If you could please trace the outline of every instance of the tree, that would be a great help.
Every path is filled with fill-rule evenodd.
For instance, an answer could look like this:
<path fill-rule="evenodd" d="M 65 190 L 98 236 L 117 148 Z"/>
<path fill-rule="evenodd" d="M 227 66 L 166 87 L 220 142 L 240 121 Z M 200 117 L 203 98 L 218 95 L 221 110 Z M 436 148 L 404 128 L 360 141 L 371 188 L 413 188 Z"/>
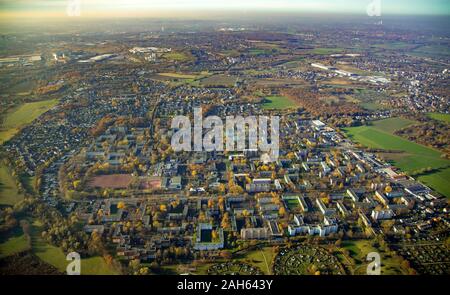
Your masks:
<path fill-rule="evenodd" d="M 204 222 L 206 219 L 205 213 L 202 211 L 200 211 L 198 218 L 198 219 L 200 222 Z"/>
<path fill-rule="evenodd" d="M 126 207 L 124 202 L 123 201 L 119 201 L 117 205 L 117 208 L 120 209 L 125 209 L 125 207 Z"/>
<path fill-rule="evenodd" d="M 395 222 L 394 220 L 386 220 L 384 221 L 383 221 L 381 225 L 383 228 L 385 232 L 389 232 L 392 228 Z"/>
<path fill-rule="evenodd" d="M 208 208 L 212 209 L 213 207 L 214 209 L 214 200 L 215 199 L 212 198 L 208 199 Z"/>
<path fill-rule="evenodd" d="M 388 193 L 392 192 L 392 187 L 388 185 L 388 186 L 385 187 L 385 192 Z"/>
<path fill-rule="evenodd" d="M 211 233 L 212 240 L 214 241 L 218 239 L 218 234 L 216 230 L 213 230 Z"/>
<path fill-rule="evenodd" d="M 133 273 L 137 271 L 139 269 L 140 265 L 140 260 L 138 259 L 132 259 L 134 260 L 130 260 L 129 264 L 129 268 L 131 269 Z"/>
<path fill-rule="evenodd" d="M 218 206 L 220 211 L 223 212 L 225 209 L 225 202 L 223 197 L 221 195 L 218 199 Z"/>
<path fill-rule="evenodd" d="M 73 181 L 73 186 L 75 190 L 78 188 L 80 187 L 78 186 L 82 183 L 81 182 L 80 180 L 77 180 Z"/>
<path fill-rule="evenodd" d="M 286 211 L 284 207 L 282 205 L 279 209 L 279 212 L 278 212 L 281 217 L 284 217 L 286 213 Z"/>
<path fill-rule="evenodd" d="M 149 271 L 149 268 L 147 267 L 141 267 L 139 270 L 138 275 L 148 275 Z"/>
<path fill-rule="evenodd" d="M 230 222 L 229 213 L 227 212 L 226 211 L 223 215 L 221 223 L 221 227 L 225 229 L 226 229 L 230 228 Z"/>
<path fill-rule="evenodd" d="M 232 257 L 232 255 L 230 251 L 224 250 L 220 252 L 220 256 L 224 259 L 226 260 L 230 260 Z"/>

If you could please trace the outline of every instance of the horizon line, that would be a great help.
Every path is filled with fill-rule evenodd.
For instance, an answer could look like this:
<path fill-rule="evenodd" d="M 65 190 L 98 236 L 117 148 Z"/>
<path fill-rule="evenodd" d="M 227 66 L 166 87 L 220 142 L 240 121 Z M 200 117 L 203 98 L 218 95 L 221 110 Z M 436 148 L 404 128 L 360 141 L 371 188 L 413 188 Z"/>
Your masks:
<path fill-rule="evenodd" d="M 65 20 L 88 19 L 114 19 L 118 18 L 122 19 L 129 18 L 174 18 L 178 19 L 183 18 L 193 18 L 208 19 L 216 17 L 227 18 L 237 18 L 236 14 L 252 16 L 271 15 L 294 15 L 315 17 L 332 15 L 339 16 L 357 16 L 371 18 L 381 18 L 385 16 L 390 17 L 403 17 L 407 16 L 412 17 L 441 17 L 450 16 L 450 13 L 397 13 L 387 12 L 379 16 L 369 17 L 366 13 L 356 12 L 324 11 L 321 12 L 313 11 L 261 10 L 235 10 L 231 9 L 225 10 L 210 9 L 200 10 L 177 10 L 177 14 L 172 10 L 161 10 L 157 12 L 138 11 L 134 12 L 106 12 L 100 13 L 96 11 L 86 12 L 82 13 L 78 16 L 70 16 L 65 12 L 24 12 L 14 12 L 0 11 L 1 21 L 7 19 L 27 20 L 48 18 Z"/>

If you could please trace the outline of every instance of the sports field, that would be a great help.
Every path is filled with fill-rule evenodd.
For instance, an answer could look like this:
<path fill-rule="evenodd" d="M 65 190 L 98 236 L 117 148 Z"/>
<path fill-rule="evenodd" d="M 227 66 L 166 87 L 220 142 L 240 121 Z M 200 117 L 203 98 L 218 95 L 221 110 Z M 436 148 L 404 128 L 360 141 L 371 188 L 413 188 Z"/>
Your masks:
<path fill-rule="evenodd" d="M 101 175 L 93 177 L 89 182 L 89 186 L 95 188 L 109 188 L 114 189 L 127 188 L 130 184 L 132 182 L 132 178 L 131 174 L 112 174 L 110 175 Z"/>
<path fill-rule="evenodd" d="M 395 130 L 403 128 L 415 122 L 401 118 L 390 118 L 383 120 L 376 121 L 370 126 L 363 126 L 347 128 L 343 129 L 352 140 L 368 147 L 393 151 L 401 151 L 391 158 L 387 155 L 388 160 L 392 160 L 393 164 L 406 172 L 411 173 L 423 168 L 431 167 L 433 171 L 427 174 L 417 177 L 420 181 L 434 189 L 445 196 L 450 197 L 450 186 L 447 185 L 450 178 L 450 161 L 441 158 L 441 153 L 436 150 L 413 142 L 393 134 Z"/>
<path fill-rule="evenodd" d="M 0 129 L 0 144 L 2 144 L 6 141 L 13 137 L 20 129 L 29 124 L 41 115 L 46 112 L 57 104 L 59 100 L 54 99 L 41 101 L 36 102 L 26 103 L 20 106 L 9 111 L 6 115 L 1 124 Z"/>

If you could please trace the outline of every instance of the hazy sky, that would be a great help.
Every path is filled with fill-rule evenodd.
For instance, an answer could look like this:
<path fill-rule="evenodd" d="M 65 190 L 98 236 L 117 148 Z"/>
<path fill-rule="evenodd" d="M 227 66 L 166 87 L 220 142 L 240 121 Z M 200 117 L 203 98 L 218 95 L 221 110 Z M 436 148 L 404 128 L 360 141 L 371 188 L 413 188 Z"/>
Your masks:
<path fill-rule="evenodd" d="M 0 0 L 0 11 L 3 15 L 18 16 L 64 16 L 69 2 L 81 2 L 80 11 L 82 16 L 107 15 L 116 15 L 129 16 L 145 14 L 155 16 L 159 14 L 178 16 L 184 13 L 197 14 L 207 11 L 228 11 L 232 10 L 245 11 L 267 11 L 309 13 L 347 13 L 364 15 L 368 4 L 373 1 L 381 1 L 381 14 L 405 14 L 409 15 L 428 14 L 450 15 L 450 0 Z"/>

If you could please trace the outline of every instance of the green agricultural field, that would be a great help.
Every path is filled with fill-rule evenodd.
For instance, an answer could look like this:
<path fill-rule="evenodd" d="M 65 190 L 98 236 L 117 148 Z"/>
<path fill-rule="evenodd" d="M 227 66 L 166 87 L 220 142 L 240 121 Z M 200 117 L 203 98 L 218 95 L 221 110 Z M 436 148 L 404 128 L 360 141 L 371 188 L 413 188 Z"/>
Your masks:
<path fill-rule="evenodd" d="M 160 73 L 156 76 L 158 77 L 158 76 L 165 79 L 166 81 L 170 81 L 170 85 L 176 86 L 186 84 L 197 87 L 201 87 L 200 82 L 201 84 L 201 80 L 211 75 L 211 73 L 204 71 L 205 72 L 186 74 L 188 73 L 182 73 L 168 72 Z"/>
<path fill-rule="evenodd" d="M 416 121 L 411 120 L 399 117 L 395 117 L 397 118 L 392 118 L 381 120 L 376 121 L 372 124 L 375 128 L 386 132 L 393 133 L 397 130 L 401 129 L 416 123 Z"/>
<path fill-rule="evenodd" d="M 315 48 L 309 51 L 309 52 L 313 54 L 321 55 L 336 54 L 340 53 L 345 49 L 341 48 Z"/>
<path fill-rule="evenodd" d="M 449 48 L 444 45 L 427 45 L 416 48 L 409 53 L 409 54 L 414 56 L 423 57 L 432 57 L 430 58 L 440 57 L 447 58 L 450 54 L 448 49 Z"/>
<path fill-rule="evenodd" d="M 266 109 L 283 109 L 294 108 L 296 107 L 296 103 L 290 99 L 284 96 L 269 96 L 265 98 L 266 102 L 263 103 L 262 107 Z"/>
<path fill-rule="evenodd" d="M 207 77 L 200 80 L 201 85 L 207 87 L 234 87 L 237 81 L 237 77 L 235 76 L 221 75 L 214 75 Z"/>
<path fill-rule="evenodd" d="M 42 239 L 41 234 L 42 231 L 40 223 L 35 221 L 32 226 L 31 236 L 32 250 L 33 253 L 45 262 L 54 266 L 60 271 L 65 272 L 67 266 L 69 262 L 66 260 L 66 256 L 60 248 L 54 246 L 49 244 L 44 240 Z M 118 274 L 118 272 L 112 269 L 105 262 L 102 257 L 96 256 L 98 257 L 81 258 L 81 274 L 84 275 L 111 275 Z"/>
<path fill-rule="evenodd" d="M 400 42 L 389 42 L 381 44 L 377 44 L 373 45 L 373 47 L 378 48 L 390 50 L 397 50 L 408 49 L 415 45 L 413 45 L 403 42 L 398 41 Z"/>
<path fill-rule="evenodd" d="M 13 137 L 20 129 L 29 124 L 41 115 L 46 112 L 57 104 L 59 100 L 54 99 L 41 101 L 36 102 L 26 103 L 18 107 L 13 109 L 7 113 L 0 127 L 0 144 L 2 144 L 6 141 Z"/>
<path fill-rule="evenodd" d="M 23 194 L 19 193 L 16 183 L 14 179 L 11 175 L 11 173 L 7 166 L 0 162 L 0 205 L 13 205 L 24 198 Z"/>
<path fill-rule="evenodd" d="M 262 55 L 269 55 L 274 53 L 274 51 L 265 49 L 261 49 L 253 48 L 255 49 L 250 49 L 249 52 L 250 55 L 257 55 L 255 56 Z"/>
<path fill-rule="evenodd" d="M 427 115 L 431 118 L 435 120 L 441 121 L 446 123 L 450 123 L 450 114 L 440 113 L 427 113 Z"/>
<path fill-rule="evenodd" d="M 366 110 L 373 111 L 382 110 L 386 108 L 382 105 L 378 103 L 374 102 L 363 102 L 358 104 Z"/>
<path fill-rule="evenodd" d="M 367 147 L 388 150 L 401 151 L 402 153 L 396 156 L 391 159 L 394 165 L 398 167 L 403 171 L 411 173 L 420 169 L 430 167 L 435 170 L 430 173 L 418 176 L 418 180 L 429 186 L 445 196 L 450 197 L 450 188 L 448 185 L 448 179 L 450 179 L 450 161 L 441 158 L 441 153 L 433 149 L 413 142 L 393 134 L 394 131 L 412 124 L 414 121 L 398 118 L 391 118 L 374 122 L 372 126 L 364 126 L 345 128 L 344 130 L 351 139 Z"/>
<path fill-rule="evenodd" d="M 191 74 L 175 73 L 159 73 L 158 75 L 162 76 L 167 77 L 178 79 L 194 79 L 198 77 L 198 75 Z"/>

